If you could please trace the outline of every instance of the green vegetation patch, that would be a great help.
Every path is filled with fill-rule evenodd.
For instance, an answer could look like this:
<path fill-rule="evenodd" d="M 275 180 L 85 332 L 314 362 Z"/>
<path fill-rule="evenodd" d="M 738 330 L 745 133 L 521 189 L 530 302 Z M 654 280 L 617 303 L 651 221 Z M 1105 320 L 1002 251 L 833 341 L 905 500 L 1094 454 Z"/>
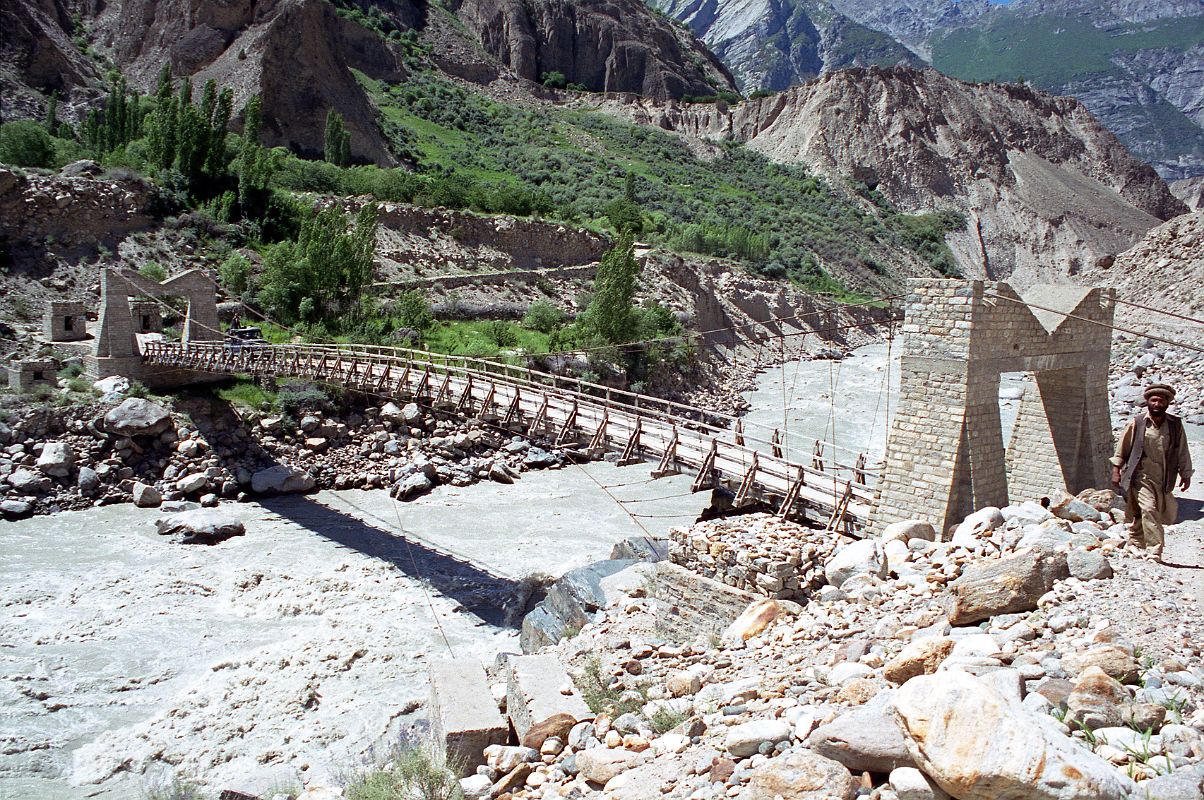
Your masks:
<path fill-rule="evenodd" d="M 1051 89 L 1091 74 L 1113 74 L 1118 71 L 1110 59 L 1114 54 L 1151 49 L 1173 49 L 1181 51 L 1204 42 L 1204 26 L 1173 20 L 1126 24 L 1107 29 L 1097 28 L 1084 18 L 1048 15 L 1028 16 L 1001 10 L 987 27 L 956 29 L 933 43 L 933 65 L 942 72 L 964 80 L 984 82 L 1027 80 L 1040 88 Z"/>
<path fill-rule="evenodd" d="M 503 191 L 537 200 L 537 212 L 573 223 L 626 231 L 667 248 L 737 259 L 761 274 L 792 279 L 818 292 L 844 289 L 831 276 L 838 271 L 862 275 L 890 250 L 916 252 L 939 270 L 953 257 L 946 247 L 922 243 L 892 214 L 883 216 L 852 201 L 800 166 L 777 164 L 735 143 L 726 143 L 718 159 L 698 159 L 678 136 L 653 128 L 628 123 L 597 111 L 544 107 L 526 109 L 495 102 L 429 72 L 419 72 L 397 85 L 360 77 L 361 83 L 381 110 L 383 130 L 397 154 L 417 166 L 412 198 L 418 202 L 490 210 L 480 198 Z"/>

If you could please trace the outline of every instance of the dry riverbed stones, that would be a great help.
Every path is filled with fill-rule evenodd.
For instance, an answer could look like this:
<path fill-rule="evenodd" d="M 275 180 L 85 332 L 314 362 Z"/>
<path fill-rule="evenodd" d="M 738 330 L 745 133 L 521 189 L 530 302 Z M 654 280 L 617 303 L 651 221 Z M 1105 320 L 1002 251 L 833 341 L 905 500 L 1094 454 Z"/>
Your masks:
<path fill-rule="evenodd" d="M 739 579 L 755 599 L 744 616 L 759 622 L 735 635 L 697 633 L 670 582 L 677 567 L 642 565 L 647 577 L 616 596 L 575 635 L 539 651 L 562 662 L 595 714 L 519 765 L 492 760 L 463 782 L 468 796 L 523 798 L 676 798 L 680 800 L 865 797 L 875 800 L 1025 798 L 1204 798 L 1204 681 L 1198 601 L 1151 577 L 1152 564 L 1126 551 L 1125 529 L 1104 512 L 1094 521 L 1062 519 L 1035 505 L 996 509 L 958 542 L 937 542 L 930 527 L 918 524 L 895 530 L 889 540 L 860 545 L 758 513 L 673 532 L 674 561 L 724 582 Z M 824 554 L 811 571 L 841 580 L 839 589 L 822 582 L 801 604 L 755 592 L 756 559 L 783 564 L 808 547 Z M 1083 579 L 1068 570 L 1069 556 L 1084 551 L 1106 560 L 1115 576 Z M 1139 610 L 1159 601 L 1176 609 L 1174 620 L 1154 620 Z M 738 546 L 757 559 L 727 557 Z M 981 581 L 993 581 L 1009 588 L 988 590 Z"/>

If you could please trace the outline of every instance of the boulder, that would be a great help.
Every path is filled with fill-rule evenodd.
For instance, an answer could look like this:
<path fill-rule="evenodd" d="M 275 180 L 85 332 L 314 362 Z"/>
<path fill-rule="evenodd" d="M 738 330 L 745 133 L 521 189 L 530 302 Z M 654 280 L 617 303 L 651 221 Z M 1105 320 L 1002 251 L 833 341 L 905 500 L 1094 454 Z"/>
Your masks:
<path fill-rule="evenodd" d="M 51 477 L 67 477 L 70 473 L 75 462 L 74 452 L 68 443 L 55 441 L 45 443 L 36 463 L 37 468 L 44 474 Z"/>
<path fill-rule="evenodd" d="M 421 411 L 417 404 L 413 403 L 409 403 L 401 409 L 401 418 L 407 425 L 414 426 L 419 426 L 422 422 L 422 416 Z"/>
<path fill-rule="evenodd" d="M 888 568 L 887 559 L 878 541 L 870 538 L 850 543 L 839 550 L 825 565 L 825 576 L 829 584 L 838 588 L 855 575 L 872 575 L 882 578 L 886 578 Z"/>
<path fill-rule="evenodd" d="M 1082 581 L 1090 580 L 1111 579 L 1114 573 L 1111 565 L 1105 556 L 1097 550 L 1090 550 L 1072 549 L 1067 555 L 1067 562 L 1070 575 Z"/>
<path fill-rule="evenodd" d="M 1091 730 L 1122 725 L 1123 720 L 1122 708 L 1130 701 L 1129 694 L 1119 682 L 1109 676 L 1099 666 L 1089 666 L 1079 675 L 1066 701 L 1067 706 L 1066 723 L 1071 726 L 1079 726 Z"/>
<path fill-rule="evenodd" d="M 888 780 L 891 788 L 900 800 L 949 800 L 949 795 L 925 776 L 920 770 L 910 767 L 903 767 L 893 770 L 890 774 Z"/>
<path fill-rule="evenodd" d="M 159 534 L 171 536 L 180 543 L 187 544 L 197 543 L 214 544 L 231 537 L 243 535 L 245 531 L 243 523 L 227 512 L 215 509 L 199 509 L 191 511 L 183 512 L 162 517 L 155 522 Z"/>
<path fill-rule="evenodd" d="M 400 500 L 411 499 L 427 492 L 434 487 L 429 477 L 423 472 L 415 472 L 397 482 L 394 486 L 392 492 L 393 496 Z"/>
<path fill-rule="evenodd" d="M 737 796 L 737 800 L 774 800 L 778 798 L 788 798 L 792 800 L 852 800 L 860 784 L 842 764 L 810 751 L 800 750 L 771 759 L 752 771 L 747 783 Z"/>
<path fill-rule="evenodd" d="M 936 675 L 916 677 L 895 692 L 894 707 L 907 747 L 920 770 L 945 791 L 960 800 L 999 800 L 1004 797 L 1031 800 L 1125 800 L 1138 791 L 1136 783 L 1120 774 L 1110 763 L 1084 748 L 1059 731 L 1051 719 L 1031 715 L 1018 704 L 1003 696 L 987 683 L 967 673 L 952 671 Z"/>
<path fill-rule="evenodd" d="M 955 545 L 972 549 L 977 547 L 981 538 L 1005 524 L 1005 518 L 1000 509 L 995 507 L 985 507 L 966 517 L 956 528 L 951 541 Z"/>
<path fill-rule="evenodd" d="M 130 388 L 130 383 L 129 379 L 123 376 L 109 376 L 93 382 L 93 389 L 101 395 L 111 395 L 115 397 L 126 394 Z"/>
<path fill-rule="evenodd" d="M 16 470 L 6 477 L 6 481 L 12 486 L 20 491 L 28 493 L 38 493 L 49 490 L 51 483 L 48 477 L 28 469 L 22 468 Z"/>
<path fill-rule="evenodd" d="M 647 762 L 650 756 L 646 752 L 642 753 L 626 750 L 601 747 L 588 749 L 576 754 L 576 764 L 579 771 L 579 776 L 590 782 L 603 785 L 622 772 Z"/>
<path fill-rule="evenodd" d="M 628 560 L 607 560 L 574 569 L 566 573 L 549 588 L 544 600 L 524 618 L 520 638 L 520 646 L 524 653 L 534 652 L 543 646 L 559 641 L 568 629 L 579 630 L 591 621 L 596 613 L 617 597 L 617 592 L 607 591 L 603 579 L 623 571 L 636 562 Z"/>
<path fill-rule="evenodd" d="M 133 486 L 132 491 L 132 498 L 136 506 L 144 508 L 151 508 L 159 506 L 162 502 L 162 494 L 154 487 L 137 481 Z"/>
<path fill-rule="evenodd" d="M 1135 683 L 1139 677 L 1140 667 L 1135 657 L 1127 650 L 1114 644 L 1100 644 L 1084 652 L 1065 656 L 1061 660 L 1061 667 L 1072 675 L 1079 675 L 1092 666 L 1099 667 L 1107 675 L 1123 683 Z"/>
<path fill-rule="evenodd" d="M 776 744 L 781 741 L 787 741 L 791 738 L 792 726 L 783 720 L 774 719 L 752 721 L 734 726 L 729 729 L 724 740 L 724 747 L 736 758 L 745 758 L 756 754 L 764 743 Z"/>
<path fill-rule="evenodd" d="M 575 689 L 571 680 L 555 657 L 550 655 L 511 656 L 506 662 L 507 693 L 506 698 L 506 711 L 521 742 L 533 727 L 543 724 L 554 717 L 573 717 L 565 730 L 569 730 L 576 721 L 593 718 L 593 714 Z"/>
<path fill-rule="evenodd" d="M 76 481 L 77 486 L 82 493 L 88 494 L 99 488 L 101 482 L 99 474 L 90 467 L 84 466 L 79 468 Z"/>
<path fill-rule="evenodd" d="M 882 532 L 880 540 L 884 545 L 888 542 L 898 540 L 905 543 L 913 539 L 918 539 L 926 541 L 936 541 L 936 532 L 933 526 L 929 522 L 917 520 L 907 520 L 889 524 Z"/>
<path fill-rule="evenodd" d="M 505 744 L 509 731 L 508 724 L 493 701 L 484 669 L 480 663 L 472 659 L 436 659 L 429 666 L 430 697 L 428 710 L 433 740 L 449 765 L 453 765 L 461 778 L 472 773 L 481 762 L 482 754 L 489 746 Z"/>
<path fill-rule="evenodd" d="M 1001 614 L 1035 610 L 1038 599 L 1052 588 L 1056 580 L 1066 578 L 1069 573 L 1065 554 L 1035 549 L 1025 549 L 1005 558 L 980 560 L 970 564 L 950 587 L 947 615 L 950 624 L 957 626 L 970 624 Z"/>
<path fill-rule="evenodd" d="M 30 513 L 32 509 L 32 505 L 28 502 L 23 500 L 7 499 L 0 502 L 0 511 L 6 518 L 13 519 L 21 517 Z"/>
<path fill-rule="evenodd" d="M 126 398 L 122 403 L 108 411 L 103 418 L 104 430 L 114 435 L 130 437 L 159 435 L 172 426 L 169 412 L 161 406 L 142 398 Z"/>
<path fill-rule="evenodd" d="M 1204 765 L 1197 764 L 1184 768 L 1177 769 L 1172 773 L 1141 783 L 1142 800 L 1204 800 Z"/>
<path fill-rule="evenodd" d="M 750 604 L 741 615 L 727 627 L 721 637 L 724 641 L 745 641 L 760 633 L 774 620 L 783 613 L 782 606 L 775 600 L 769 599 L 755 601 Z"/>
<path fill-rule="evenodd" d="M 315 485 L 314 478 L 307 473 L 282 464 L 278 464 L 254 473 L 251 478 L 252 491 L 258 494 L 307 492 L 313 489 Z"/>
<path fill-rule="evenodd" d="M 807 739 L 807 745 L 816 752 L 840 763 L 854 772 L 866 771 L 885 774 L 900 766 L 914 766 L 913 758 L 907 749 L 902 733 L 892 711 L 893 691 L 882 691 L 864 705 L 838 717 L 834 720 L 815 729 Z"/>
<path fill-rule="evenodd" d="M 1101 519 L 1101 513 L 1090 504 L 1076 497 L 1068 495 L 1064 492 L 1057 492 L 1049 509 L 1055 517 L 1073 522 L 1090 521 L 1097 521 Z"/>
<path fill-rule="evenodd" d="M 203 473 L 196 473 L 183 477 L 175 482 L 175 489 L 185 494 L 193 494 L 205 490 L 208 486 L 208 477 Z"/>
<path fill-rule="evenodd" d="M 900 685 L 913 677 L 923 674 L 930 674 L 936 671 L 939 666 L 953 651 L 956 642 L 951 638 L 940 636 L 932 636 L 911 640 L 898 655 L 884 666 L 883 675 L 887 680 Z"/>

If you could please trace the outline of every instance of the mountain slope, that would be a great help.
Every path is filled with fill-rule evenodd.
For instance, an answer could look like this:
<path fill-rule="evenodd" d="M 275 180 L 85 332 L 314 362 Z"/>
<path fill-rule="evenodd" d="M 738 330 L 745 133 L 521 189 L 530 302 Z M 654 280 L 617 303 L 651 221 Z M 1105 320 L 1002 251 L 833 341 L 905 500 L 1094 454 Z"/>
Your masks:
<path fill-rule="evenodd" d="M 761 89 L 779 90 L 827 71 L 854 66 L 920 63 L 919 59 L 893 39 L 832 10 L 823 3 L 812 0 L 755 0 L 748 2 L 689 0 L 653 0 L 654 7 L 688 25 L 730 69 L 745 92 Z"/>
<path fill-rule="evenodd" d="M 752 2 L 684 0 L 649 0 L 652 4 L 691 26 L 731 68 L 745 89 L 778 88 L 843 66 L 927 62 L 948 75 L 971 81 L 1027 82 L 1046 92 L 1077 97 L 1137 155 L 1154 165 L 1169 180 L 1204 173 L 1204 4 L 1196 0 L 1019 0 L 1004 6 L 981 0 L 756 0 Z M 840 38 L 840 30 L 857 32 Z"/>
<path fill-rule="evenodd" d="M 23 103 L 3 109 L 6 118 L 39 117 L 51 90 L 82 98 L 95 97 L 107 65 L 118 67 L 133 87 L 151 91 L 162 64 L 170 64 L 176 77 L 191 77 L 197 85 L 210 78 L 234 90 L 236 110 L 257 94 L 263 99 L 265 141 L 308 155 L 321 155 L 327 110 L 341 112 L 351 135 L 351 155 L 355 160 L 389 164 L 392 156 L 379 132 L 376 111 L 356 79 L 358 75 L 396 83 L 407 75 L 407 62 L 431 47 L 418 41 L 429 32 L 439 45 L 433 58 L 461 77 L 486 83 L 499 78 L 537 80 L 554 71 L 590 90 L 634 92 L 661 99 L 735 89 L 727 69 L 689 35 L 635 0 L 538 1 L 470 0 L 452 9 L 415 0 L 376 2 L 309 0 L 142 0 L 96 5 L 96 16 L 84 16 L 77 32 L 65 0 L 15 0 L 0 7 L 6 33 L 0 54 L 0 87 Z M 76 121 L 80 113 L 64 107 L 64 118 Z"/>
<path fill-rule="evenodd" d="M 1017 85 L 969 85 L 930 70 L 868 68 L 835 72 L 783 93 L 723 110 L 646 104 L 623 111 L 646 123 L 703 138 L 732 138 L 780 163 L 800 163 L 833 179 L 850 175 L 903 211 L 955 209 L 968 215 L 968 228 L 948 238 L 967 274 L 1010 279 L 1022 285 L 1067 277 L 1098 260 L 1128 249 L 1152 226 L 1186 210 L 1149 166 L 1137 160 L 1075 100 L 1045 95 Z"/>

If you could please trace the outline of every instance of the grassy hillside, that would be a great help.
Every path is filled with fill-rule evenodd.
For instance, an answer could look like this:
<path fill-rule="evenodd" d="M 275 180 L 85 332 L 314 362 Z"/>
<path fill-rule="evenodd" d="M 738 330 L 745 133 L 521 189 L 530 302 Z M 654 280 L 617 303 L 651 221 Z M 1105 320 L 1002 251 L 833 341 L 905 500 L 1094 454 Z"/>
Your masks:
<path fill-rule="evenodd" d="M 1088 75 L 1116 73 L 1117 69 L 1110 59 L 1114 54 L 1150 49 L 1185 49 L 1204 42 L 1204 25 L 1182 20 L 1122 25 L 1104 31 L 1082 18 L 1048 16 L 1023 16 L 1009 12 L 999 12 L 988 26 L 955 30 L 933 42 L 933 66 L 945 73 L 968 81 L 1012 81 L 1024 79 L 1043 89 L 1052 89 Z"/>
<path fill-rule="evenodd" d="M 957 268 L 942 239 L 946 230 L 961 224 L 954 214 L 902 217 L 888 208 L 850 201 L 801 168 L 775 164 L 738 145 L 725 145 L 718 157 L 706 161 L 695 156 L 680 138 L 656 129 L 630 124 L 598 112 L 550 107 L 522 108 L 493 101 L 446 80 L 430 71 L 395 85 L 361 79 L 381 111 L 383 128 L 397 153 L 430 180 L 495 191 L 500 185 L 547 200 L 553 208 L 550 215 L 572 222 L 615 228 L 616 205 L 638 208 L 641 237 L 671 248 L 743 259 L 756 272 L 790 278 L 817 290 L 838 291 L 845 287 L 832 276 L 863 276 L 862 287 L 888 273 L 890 261 L 918 256 L 942 272 L 953 273 Z"/>

